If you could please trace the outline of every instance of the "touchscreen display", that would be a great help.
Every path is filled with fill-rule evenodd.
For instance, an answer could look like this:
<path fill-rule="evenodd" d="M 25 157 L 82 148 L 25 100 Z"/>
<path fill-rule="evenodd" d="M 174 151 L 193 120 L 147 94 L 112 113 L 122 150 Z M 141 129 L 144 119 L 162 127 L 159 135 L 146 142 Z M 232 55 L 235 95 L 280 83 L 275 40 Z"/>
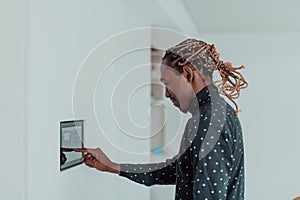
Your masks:
<path fill-rule="evenodd" d="M 74 152 L 73 148 L 83 148 L 83 120 L 76 120 L 72 121 L 66 121 L 60 122 L 60 170 L 63 170 L 79 164 L 81 163 L 79 159 L 83 157 L 83 153 L 79 152 Z"/>

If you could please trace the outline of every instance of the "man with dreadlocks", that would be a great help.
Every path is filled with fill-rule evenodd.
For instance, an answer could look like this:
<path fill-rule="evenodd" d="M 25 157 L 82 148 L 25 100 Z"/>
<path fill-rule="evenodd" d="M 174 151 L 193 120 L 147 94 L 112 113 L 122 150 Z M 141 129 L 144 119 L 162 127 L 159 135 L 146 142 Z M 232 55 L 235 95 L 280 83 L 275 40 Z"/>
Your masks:
<path fill-rule="evenodd" d="M 99 149 L 77 149 L 87 153 L 82 160 L 86 165 L 93 167 L 101 171 L 105 171 L 115 173 L 141 184 L 149 186 L 156 184 L 176 184 L 176 190 L 175 199 L 178 200 L 215 200 L 236 199 L 240 200 L 244 199 L 244 154 L 242 130 L 238 117 L 238 106 L 234 100 L 239 97 L 240 89 L 247 88 L 247 83 L 238 70 L 244 67 L 234 68 L 230 63 L 221 61 L 217 52 L 214 46 L 194 39 L 188 39 L 167 50 L 161 65 L 161 80 L 166 87 L 165 96 L 171 100 L 175 106 L 185 113 L 189 112 L 193 115 L 187 122 L 178 153 L 177 155 L 163 163 L 139 164 L 118 164 L 113 162 Z M 219 72 L 221 80 L 213 82 L 212 75 L 215 70 Z M 235 106 L 235 111 L 219 94 L 226 96 Z"/>

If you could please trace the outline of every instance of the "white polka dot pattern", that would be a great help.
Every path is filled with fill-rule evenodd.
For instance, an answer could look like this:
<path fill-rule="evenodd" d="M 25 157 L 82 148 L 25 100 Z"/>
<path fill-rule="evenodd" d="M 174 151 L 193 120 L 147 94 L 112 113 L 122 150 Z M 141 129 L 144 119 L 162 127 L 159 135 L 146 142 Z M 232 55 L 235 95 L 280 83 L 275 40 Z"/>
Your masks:
<path fill-rule="evenodd" d="M 202 200 L 220 200 L 233 199 L 244 200 L 244 154 L 242 130 L 239 120 L 235 115 L 234 110 L 222 97 L 220 97 L 215 86 L 211 85 L 201 90 L 197 95 L 197 99 L 199 104 L 200 110 L 190 110 L 193 116 L 187 123 L 180 147 L 178 155 L 162 163 L 148 164 L 121 164 L 121 171 L 120 175 L 139 183 L 149 186 L 156 184 L 176 184 L 176 189 L 175 200 L 189 200 L 193 199 Z M 217 100 L 211 101 L 212 94 Z"/>

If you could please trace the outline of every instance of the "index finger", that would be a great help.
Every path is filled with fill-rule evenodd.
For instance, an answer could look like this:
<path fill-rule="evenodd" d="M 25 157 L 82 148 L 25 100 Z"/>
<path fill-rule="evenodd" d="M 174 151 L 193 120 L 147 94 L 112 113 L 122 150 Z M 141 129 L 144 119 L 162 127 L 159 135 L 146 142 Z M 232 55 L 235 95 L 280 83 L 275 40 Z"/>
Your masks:
<path fill-rule="evenodd" d="M 88 149 L 86 148 L 74 148 L 74 151 L 77 152 L 88 152 Z"/>

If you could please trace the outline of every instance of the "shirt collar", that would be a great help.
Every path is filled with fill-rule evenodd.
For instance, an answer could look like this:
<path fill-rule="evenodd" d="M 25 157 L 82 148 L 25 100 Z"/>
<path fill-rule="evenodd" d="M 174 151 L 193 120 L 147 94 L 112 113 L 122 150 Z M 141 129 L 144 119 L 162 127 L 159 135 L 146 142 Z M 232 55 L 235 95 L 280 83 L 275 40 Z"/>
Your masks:
<path fill-rule="evenodd" d="M 189 112 L 193 114 L 192 115 L 196 114 L 199 110 L 199 108 L 207 102 L 211 101 L 211 96 L 212 96 L 216 97 L 220 95 L 219 94 L 217 87 L 212 84 L 209 85 L 205 87 L 195 95 L 197 96 L 191 100 Z"/>

